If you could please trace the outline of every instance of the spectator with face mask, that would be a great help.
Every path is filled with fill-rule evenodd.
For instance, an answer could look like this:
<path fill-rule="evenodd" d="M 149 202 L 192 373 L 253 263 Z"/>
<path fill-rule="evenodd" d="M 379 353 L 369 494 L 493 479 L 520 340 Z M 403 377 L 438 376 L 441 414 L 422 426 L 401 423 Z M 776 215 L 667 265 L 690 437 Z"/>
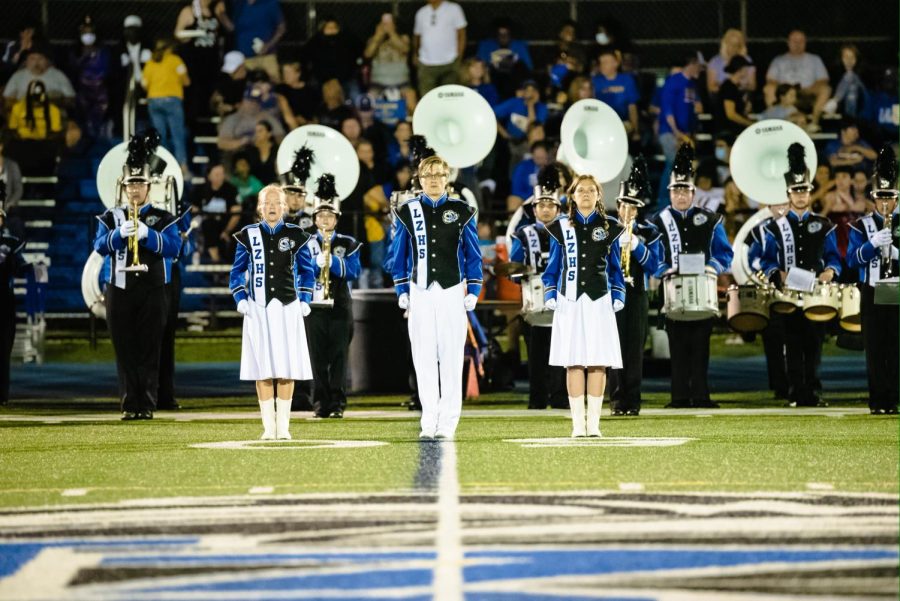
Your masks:
<path fill-rule="evenodd" d="M 97 37 L 91 17 L 87 15 L 79 28 L 80 48 L 72 58 L 73 71 L 77 74 L 76 85 L 78 90 L 77 105 L 81 120 L 89 136 L 93 138 L 110 137 L 107 118 L 107 111 L 109 107 L 109 97 L 107 85 L 112 67 L 108 51 L 97 44 Z"/>
<path fill-rule="evenodd" d="M 62 112 L 50 99 L 41 80 L 34 80 L 28 85 L 25 98 L 13 104 L 9 117 L 8 128 L 14 136 L 10 141 L 10 154 L 20 165 L 25 175 L 49 175 L 53 173 L 59 142 L 62 136 Z"/>

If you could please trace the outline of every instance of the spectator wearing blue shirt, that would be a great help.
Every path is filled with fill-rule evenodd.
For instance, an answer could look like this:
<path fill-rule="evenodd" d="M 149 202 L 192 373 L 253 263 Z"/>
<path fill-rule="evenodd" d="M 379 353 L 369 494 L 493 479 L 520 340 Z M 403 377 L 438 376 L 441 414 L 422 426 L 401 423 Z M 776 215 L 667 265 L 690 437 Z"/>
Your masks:
<path fill-rule="evenodd" d="M 280 81 L 279 67 L 276 55 L 276 46 L 286 32 L 285 20 L 278 0 L 234 0 L 233 4 L 236 48 L 246 57 L 245 65 L 248 70 L 263 69 L 274 83 Z"/>
<path fill-rule="evenodd" d="M 515 211 L 527 199 L 532 196 L 534 188 L 537 184 L 537 177 L 540 170 L 550 162 L 550 144 L 542 139 L 531 144 L 530 151 L 514 168 L 511 180 L 511 192 L 507 202 L 507 208 L 509 212 Z"/>
<path fill-rule="evenodd" d="M 826 147 L 824 153 L 830 165 L 834 168 L 848 166 L 852 168 L 860 167 L 869 172 L 878 154 L 865 140 L 861 139 L 858 126 L 855 121 L 848 119 L 841 124 L 839 139 L 831 142 Z"/>
<path fill-rule="evenodd" d="M 609 47 L 601 51 L 598 59 L 599 73 L 592 78 L 595 98 L 603 102 L 613 108 L 622 120 L 632 139 L 639 140 L 637 103 L 639 100 L 639 92 L 634 78 L 631 74 L 619 72 L 620 61 L 615 51 Z"/>
<path fill-rule="evenodd" d="M 897 69 L 892 67 L 885 70 L 883 74 L 880 89 L 873 91 L 869 100 L 864 107 L 864 116 L 865 120 L 875 125 L 879 134 L 888 140 L 896 140 L 898 136 L 898 121 L 900 98 L 898 91 Z"/>
<path fill-rule="evenodd" d="M 479 58 L 474 57 L 465 60 L 460 71 L 460 80 L 461 84 L 477 91 L 489 104 L 492 108 L 497 106 L 500 102 L 500 95 L 496 88 L 491 82 L 487 64 Z"/>
<path fill-rule="evenodd" d="M 520 88 L 519 95 L 503 102 L 494 108 L 499 135 L 508 142 L 510 153 L 510 165 L 515 165 L 524 155 L 528 148 L 527 143 L 527 133 L 530 125 L 535 124 L 544 124 L 548 115 L 547 105 L 540 100 L 540 90 L 534 80 L 526 80 Z"/>
<path fill-rule="evenodd" d="M 491 75 L 503 98 L 512 96 L 518 85 L 534 68 L 526 41 L 513 39 L 511 24 L 506 20 L 501 20 L 496 23 L 496 33 L 494 38 L 482 40 L 479 44 L 475 56 L 490 66 Z"/>
<path fill-rule="evenodd" d="M 702 68 L 696 54 L 689 54 L 684 61 L 684 65 L 680 71 L 669 76 L 664 83 L 660 96 L 658 131 L 659 142 L 666 160 L 665 167 L 659 184 L 658 207 L 663 208 L 669 204 L 668 185 L 677 148 L 683 143 L 692 143 L 692 136 L 696 123 L 696 114 L 702 109 L 697 95 L 696 82 Z"/>

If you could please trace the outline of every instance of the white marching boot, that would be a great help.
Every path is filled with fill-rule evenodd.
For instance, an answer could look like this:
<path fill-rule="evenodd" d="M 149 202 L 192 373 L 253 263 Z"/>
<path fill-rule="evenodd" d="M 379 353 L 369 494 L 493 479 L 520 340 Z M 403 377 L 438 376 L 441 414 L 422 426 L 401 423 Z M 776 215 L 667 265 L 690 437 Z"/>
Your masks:
<path fill-rule="evenodd" d="M 574 438 L 586 436 L 585 416 L 585 406 L 583 397 L 569 397 L 569 401 L 573 427 L 571 437 Z"/>
<path fill-rule="evenodd" d="M 587 405 L 586 434 L 590 437 L 601 437 L 600 425 L 600 421 L 603 397 L 601 396 L 595 396 L 587 395 Z"/>
<path fill-rule="evenodd" d="M 260 437 L 261 440 L 274 440 L 276 435 L 276 420 L 275 399 L 269 399 L 267 400 L 259 400 L 262 422 L 264 429 L 263 433 Z"/>
<path fill-rule="evenodd" d="M 276 402 L 277 409 L 276 420 L 276 438 L 280 440 L 289 440 L 292 438 L 289 430 L 290 412 L 291 412 L 292 399 L 277 399 Z"/>

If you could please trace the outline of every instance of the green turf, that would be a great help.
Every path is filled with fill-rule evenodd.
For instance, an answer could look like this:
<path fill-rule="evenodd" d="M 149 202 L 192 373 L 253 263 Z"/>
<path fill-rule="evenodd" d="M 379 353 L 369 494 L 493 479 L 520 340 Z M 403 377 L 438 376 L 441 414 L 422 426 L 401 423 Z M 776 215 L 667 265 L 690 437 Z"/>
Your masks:
<path fill-rule="evenodd" d="M 682 446 L 659 448 L 523 448 L 502 439 L 566 437 L 569 427 L 567 418 L 547 413 L 526 417 L 464 417 L 458 432 L 458 467 L 463 492 L 617 489 L 621 482 L 639 482 L 649 491 L 805 491 L 809 482 L 829 483 L 838 491 L 898 493 L 898 421 L 894 418 L 852 414 L 840 418 L 808 415 L 772 416 L 643 416 L 639 418 L 603 418 L 602 427 L 606 437 L 687 437 L 697 439 Z M 381 440 L 389 446 L 349 449 L 214 450 L 189 448 L 191 443 L 256 439 L 261 428 L 256 421 L 138 422 L 97 422 L 57 424 L 0 422 L 0 507 L 182 496 L 244 494 L 253 486 L 272 486 L 275 493 L 408 491 L 414 484 L 420 450 L 417 424 L 413 415 L 401 414 L 392 419 L 295 420 L 292 430 L 297 439 Z M 63 489 L 87 488 L 86 496 L 62 497 Z"/>

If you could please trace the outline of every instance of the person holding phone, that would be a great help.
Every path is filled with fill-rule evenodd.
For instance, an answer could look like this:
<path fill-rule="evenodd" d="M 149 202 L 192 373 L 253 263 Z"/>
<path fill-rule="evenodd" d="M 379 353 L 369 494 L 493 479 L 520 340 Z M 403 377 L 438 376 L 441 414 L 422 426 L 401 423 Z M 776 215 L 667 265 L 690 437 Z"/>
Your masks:
<path fill-rule="evenodd" d="M 364 52 L 364 59 L 371 61 L 370 84 L 374 91 L 379 93 L 383 90 L 391 88 L 403 89 L 409 86 L 410 80 L 410 72 L 408 67 L 411 44 L 409 36 L 398 32 L 392 13 L 384 13 L 376 26 L 374 34 L 368 39 Z"/>

